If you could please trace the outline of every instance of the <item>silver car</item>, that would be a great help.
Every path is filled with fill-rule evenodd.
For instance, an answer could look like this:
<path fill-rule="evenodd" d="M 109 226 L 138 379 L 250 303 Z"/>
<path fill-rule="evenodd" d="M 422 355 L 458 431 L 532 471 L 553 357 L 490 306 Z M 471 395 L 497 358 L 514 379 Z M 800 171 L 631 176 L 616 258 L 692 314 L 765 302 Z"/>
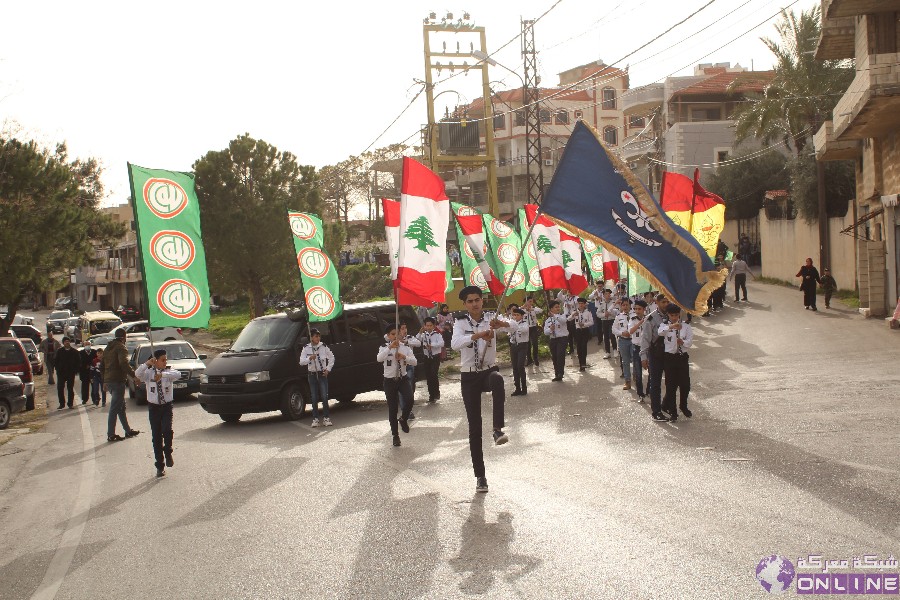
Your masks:
<path fill-rule="evenodd" d="M 202 361 L 208 358 L 206 354 L 197 354 L 192 345 L 186 341 L 171 341 L 157 342 L 152 345 L 147 341 L 135 348 L 131 355 L 130 364 L 135 370 L 142 363 L 146 362 L 153 355 L 153 351 L 159 349 L 165 349 L 167 356 L 167 365 L 181 372 L 181 378 L 173 384 L 175 397 L 184 397 L 199 392 L 201 375 L 205 372 L 206 366 Z M 147 403 L 145 386 L 140 382 L 128 381 L 129 397 L 136 399 L 138 404 L 143 404 Z"/>

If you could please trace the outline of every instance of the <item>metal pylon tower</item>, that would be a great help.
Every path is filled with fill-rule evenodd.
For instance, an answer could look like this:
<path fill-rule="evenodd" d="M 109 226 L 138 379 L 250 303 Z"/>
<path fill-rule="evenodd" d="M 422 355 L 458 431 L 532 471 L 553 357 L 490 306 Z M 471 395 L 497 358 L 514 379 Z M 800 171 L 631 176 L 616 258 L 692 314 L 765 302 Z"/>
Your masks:
<path fill-rule="evenodd" d="M 524 62 L 524 73 L 525 133 L 527 157 L 526 170 L 528 181 L 528 203 L 541 203 L 544 184 L 543 179 L 541 138 L 539 96 L 537 65 L 537 53 L 534 40 L 534 20 L 521 20 L 521 34 L 522 54 Z"/>

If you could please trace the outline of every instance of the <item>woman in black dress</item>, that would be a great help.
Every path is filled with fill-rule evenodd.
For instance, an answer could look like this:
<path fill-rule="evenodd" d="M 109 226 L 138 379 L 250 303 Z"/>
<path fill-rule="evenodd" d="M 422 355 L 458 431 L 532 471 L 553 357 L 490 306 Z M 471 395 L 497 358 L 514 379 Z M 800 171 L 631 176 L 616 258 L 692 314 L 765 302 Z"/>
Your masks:
<path fill-rule="evenodd" d="M 804 294 L 804 305 L 807 310 L 817 311 L 816 304 L 816 295 L 817 285 L 821 283 L 821 279 L 818 271 L 813 265 L 812 258 L 807 258 L 805 265 L 801 267 L 796 276 L 802 279 L 800 287 Z"/>

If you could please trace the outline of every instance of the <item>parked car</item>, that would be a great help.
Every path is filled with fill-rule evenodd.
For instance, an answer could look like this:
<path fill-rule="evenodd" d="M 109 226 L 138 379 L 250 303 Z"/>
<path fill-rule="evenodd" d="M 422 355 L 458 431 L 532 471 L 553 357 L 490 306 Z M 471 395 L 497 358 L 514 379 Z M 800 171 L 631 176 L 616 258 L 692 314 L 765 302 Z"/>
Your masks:
<path fill-rule="evenodd" d="M 78 306 L 76 297 L 70 297 L 68 296 L 57 299 L 54 303 L 54 309 L 67 309 L 72 311 L 76 310 Z"/>
<path fill-rule="evenodd" d="M 114 339 L 114 334 L 100 334 L 92 336 L 87 340 L 91 343 L 93 350 L 104 348 L 106 347 L 106 345 Z"/>
<path fill-rule="evenodd" d="M 218 414 L 224 422 L 236 422 L 245 414 L 280 410 L 287 419 L 299 419 L 310 398 L 306 367 L 298 366 L 301 348 L 308 342 L 306 310 L 257 317 L 247 324 L 229 350 L 212 359 L 201 381 L 199 403 L 209 413 Z M 395 305 L 392 301 L 345 305 L 342 315 L 331 321 L 314 323 L 322 338 L 335 355 L 335 369 L 329 377 L 329 396 L 342 402 L 350 401 L 359 393 L 383 389 L 383 367 L 376 359 L 378 349 L 384 342 L 385 325 L 395 322 Z M 407 324 L 409 331 L 416 332 L 420 329 L 419 319 L 412 307 L 402 306 L 399 319 Z M 417 379 L 424 379 L 424 369 L 416 369 Z M 416 355 L 421 360 L 421 348 L 414 348 Z"/>
<path fill-rule="evenodd" d="M 122 320 L 114 313 L 110 311 L 90 311 L 83 314 L 79 317 L 74 339 L 79 343 L 93 335 L 108 333 L 112 333 L 115 328 L 122 324 Z"/>
<path fill-rule="evenodd" d="M 66 321 L 73 316 L 70 310 L 56 310 L 51 312 L 46 323 L 46 331 L 63 334 L 65 330 Z"/>
<path fill-rule="evenodd" d="M 25 410 L 27 402 L 25 394 L 25 385 L 19 377 L 11 374 L 0 373 L 0 430 L 6 429 L 9 425 L 10 421 L 12 415 Z"/>
<path fill-rule="evenodd" d="M 71 317 L 66 320 L 63 333 L 65 337 L 69 337 L 73 341 L 77 342 L 76 336 L 78 331 L 79 319 L 78 317 Z"/>
<path fill-rule="evenodd" d="M 115 312 L 121 319 L 124 322 L 129 322 L 141 319 L 140 311 L 133 305 L 120 305 Z"/>
<path fill-rule="evenodd" d="M 39 329 L 29 324 L 14 324 L 10 326 L 10 330 L 14 332 L 19 339 L 27 338 L 32 340 L 35 344 L 40 344 L 43 337 Z"/>
<path fill-rule="evenodd" d="M 34 341 L 28 338 L 18 338 L 25 349 L 31 363 L 33 374 L 37 376 L 44 374 L 44 362 L 43 357 Z"/>
<path fill-rule="evenodd" d="M 197 354 L 192 345 L 186 341 L 164 341 L 156 343 L 152 346 L 148 343 L 144 343 L 136 347 L 131 354 L 130 364 L 135 369 L 151 357 L 155 349 L 165 349 L 167 356 L 167 364 L 173 368 L 181 372 L 181 378 L 174 383 L 174 393 L 176 398 L 190 395 L 199 391 L 201 377 L 207 367 L 202 361 L 208 358 L 206 354 Z M 145 385 L 128 381 L 129 397 L 136 399 L 138 404 L 147 404 Z"/>
<path fill-rule="evenodd" d="M 183 340 L 182 329 L 173 327 L 157 327 L 149 328 L 147 319 L 120 324 L 110 332 L 114 334 L 116 330 L 124 329 L 127 334 L 141 333 L 146 335 L 156 341 L 160 341 Z"/>
<path fill-rule="evenodd" d="M 144 334 L 127 334 L 125 344 L 128 356 L 131 356 L 135 349 L 141 345 L 150 343 L 150 339 Z"/>
<path fill-rule="evenodd" d="M 17 313 L 13 319 L 12 325 L 34 325 L 34 317 Z M 2 314 L 3 319 L 6 317 L 6 313 Z"/>
<path fill-rule="evenodd" d="M 0 373 L 10 373 L 20 378 L 25 387 L 24 391 L 27 401 L 26 409 L 33 409 L 35 388 L 31 363 L 23 345 L 18 339 L 8 337 L 0 339 Z"/>

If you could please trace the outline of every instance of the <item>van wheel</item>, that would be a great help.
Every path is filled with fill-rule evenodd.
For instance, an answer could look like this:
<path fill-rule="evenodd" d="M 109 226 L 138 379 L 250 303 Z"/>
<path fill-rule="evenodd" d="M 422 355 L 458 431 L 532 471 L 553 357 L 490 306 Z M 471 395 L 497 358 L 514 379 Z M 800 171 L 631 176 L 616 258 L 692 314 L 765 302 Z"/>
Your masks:
<path fill-rule="evenodd" d="M 351 402 L 355 399 L 356 395 L 357 394 L 346 394 L 348 395 L 343 395 L 336 398 L 338 402 L 343 403 L 347 403 Z"/>
<path fill-rule="evenodd" d="M 290 384 L 284 391 L 280 409 L 286 420 L 297 420 L 302 417 L 307 400 L 300 386 L 296 384 Z"/>
<path fill-rule="evenodd" d="M 226 423 L 232 423 L 230 424 L 236 423 L 242 418 L 242 414 L 238 413 L 239 414 L 219 414 L 220 418 Z"/>
<path fill-rule="evenodd" d="M 6 429 L 9 425 L 11 414 L 11 410 L 9 404 L 5 401 L 0 400 L 0 430 Z"/>

